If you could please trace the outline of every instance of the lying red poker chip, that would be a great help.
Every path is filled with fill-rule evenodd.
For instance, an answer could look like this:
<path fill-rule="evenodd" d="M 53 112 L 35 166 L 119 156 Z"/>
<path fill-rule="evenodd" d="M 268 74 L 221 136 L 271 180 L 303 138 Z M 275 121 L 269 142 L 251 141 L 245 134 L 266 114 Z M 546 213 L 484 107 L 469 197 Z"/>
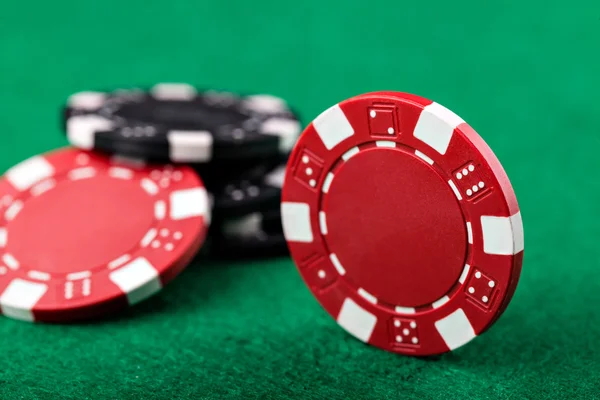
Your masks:
<path fill-rule="evenodd" d="M 160 166 L 153 167 L 119 162 L 107 157 L 74 149 L 64 149 L 51 153 L 31 158 L 10 169 L 0 181 L 0 305 L 2 313 L 10 317 L 29 321 L 66 322 L 90 318 L 115 311 L 139 302 L 157 292 L 186 266 L 199 249 L 205 238 L 208 221 L 208 197 L 202 182 L 194 171 L 186 167 Z"/>
<path fill-rule="evenodd" d="M 424 356 L 444 353 L 462 346 L 489 328 L 507 306 L 517 286 L 523 255 L 523 228 L 518 204 L 509 180 L 497 158 L 477 133 L 458 116 L 435 102 L 405 93 L 381 92 L 357 96 L 327 109 L 307 127 L 294 149 L 289 162 L 282 194 L 282 219 L 285 236 L 293 258 L 304 280 L 320 303 L 346 331 L 363 341 L 392 352 Z"/>

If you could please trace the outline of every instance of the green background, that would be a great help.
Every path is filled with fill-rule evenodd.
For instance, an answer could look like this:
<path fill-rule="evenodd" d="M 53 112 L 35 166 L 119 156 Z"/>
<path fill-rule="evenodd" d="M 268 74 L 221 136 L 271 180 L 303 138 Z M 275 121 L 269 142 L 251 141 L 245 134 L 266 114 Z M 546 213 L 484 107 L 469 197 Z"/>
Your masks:
<path fill-rule="evenodd" d="M 402 90 L 431 98 L 455 111 L 480 132 L 504 164 L 519 199 L 525 226 L 525 260 L 520 284 L 508 311 L 490 331 L 454 353 L 435 359 L 418 359 L 390 354 L 367 346 L 350 337 L 332 321 L 312 298 L 289 259 L 221 264 L 196 262 L 158 296 L 111 320 L 75 326 L 35 325 L 0 317 L 0 399 L 65 399 L 186 398 L 298 398 L 309 399 L 458 398 L 600 398 L 600 229 L 597 221 L 600 196 L 598 149 L 600 145 L 600 5 L 596 0 L 483 2 L 479 1 L 273 1 L 109 1 L 4 2 L 0 10 L 0 165 L 3 171 L 24 158 L 67 144 L 59 129 L 58 109 L 69 94 L 75 91 L 177 81 L 230 90 L 268 92 L 286 97 L 303 115 L 305 124 L 332 104 L 359 93 L 377 90 Z"/>

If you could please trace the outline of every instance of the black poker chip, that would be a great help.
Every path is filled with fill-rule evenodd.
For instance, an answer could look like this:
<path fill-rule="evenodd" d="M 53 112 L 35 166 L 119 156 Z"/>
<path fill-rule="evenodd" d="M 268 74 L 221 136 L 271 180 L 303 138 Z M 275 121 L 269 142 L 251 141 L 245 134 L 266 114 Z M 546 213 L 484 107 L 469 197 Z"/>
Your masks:
<path fill-rule="evenodd" d="M 257 159 L 238 160 L 234 162 L 228 161 L 213 162 L 208 164 L 190 164 L 202 178 L 208 190 L 214 193 L 223 192 L 227 186 L 231 187 L 236 185 L 240 186 L 243 181 L 258 183 L 259 185 L 262 180 L 278 167 L 283 166 L 287 163 L 288 154 L 271 157 L 265 157 Z"/>
<path fill-rule="evenodd" d="M 80 92 L 70 97 L 64 110 L 63 123 L 68 139 L 73 146 L 88 150 L 96 150 L 122 156 L 143 159 L 149 161 L 165 161 L 187 163 L 237 162 L 289 153 L 301 132 L 300 119 L 281 98 L 269 95 L 251 95 L 243 96 L 229 92 L 199 91 L 191 85 L 160 83 L 147 90 L 131 89 L 108 92 Z"/>
<path fill-rule="evenodd" d="M 281 164 L 259 178 L 244 178 L 229 182 L 224 185 L 217 188 L 209 188 L 212 197 L 213 207 L 213 218 L 216 220 L 223 218 L 234 218 L 257 212 L 261 212 L 278 208 L 281 201 L 281 194 L 286 165 Z"/>
<path fill-rule="evenodd" d="M 260 258 L 282 256 L 289 254 L 281 223 L 281 214 L 278 207 L 271 210 L 252 213 L 238 218 L 215 221 L 211 229 L 211 240 L 210 255 L 219 258 Z"/>

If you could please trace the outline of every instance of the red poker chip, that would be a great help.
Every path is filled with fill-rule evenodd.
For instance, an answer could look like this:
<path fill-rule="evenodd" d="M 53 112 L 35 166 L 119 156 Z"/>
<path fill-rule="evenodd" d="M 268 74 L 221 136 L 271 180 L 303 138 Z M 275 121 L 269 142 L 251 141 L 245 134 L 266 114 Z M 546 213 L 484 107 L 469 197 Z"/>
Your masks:
<path fill-rule="evenodd" d="M 520 211 L 511 185 L 499 161 L 479 135 L 457 115 L 435 102 L 404 93 L 380 92 L 356 96 L 326 110 L 307 127 L 294 149 L 289 162 L 282 194 L 282 218 L 285 236 L 293 258 L 304 280 L 320 303 L 346 331 L 363 341 L 392 352 L 421 356 L 444 353 L 462 346 L 489 328 L 507 306 L 516 288 L 523 258 L 523 231 Z"/>
<path fill-rule="evenodd" d="M 121 309 L 139 302 L 156 293 L 189 263 L 204 241 L 208 222 L 208 198 L 203 183 L 192 169 L 186 167 L 158 166 L 154 167 L 121 162 L 101 155 L 73 149 L 62 150 L 31 158 L 10 169 L 0 181 L 0 305 L 3 315 L 29 321 L 66 322 L 89 318 Z"/>

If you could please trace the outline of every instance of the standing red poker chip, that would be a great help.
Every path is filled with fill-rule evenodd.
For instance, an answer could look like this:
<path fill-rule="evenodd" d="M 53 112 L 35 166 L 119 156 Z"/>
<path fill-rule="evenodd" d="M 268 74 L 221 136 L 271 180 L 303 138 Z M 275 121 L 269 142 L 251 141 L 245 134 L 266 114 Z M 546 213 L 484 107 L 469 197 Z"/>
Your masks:
<path fill-rule="evenodd" d="M 293 258 L 303 278 L 315 297 L 346 331 L 362 341 L 396 353 L 425 356 L 451 351 L 467 343 L 490 327 L 507 306 L 517 286 L 523 255 L 523 228 L 518 204 L 509 180 L 497 158 L 478 134 L 459 117 L 439 104 L 414 95 L 392 92 L 362 94 L 327 109 L 307 127 L 294 149 L 289 162 L 282 194 L 282 218 L 285 236 Z"/>
<path fill-rule="evenodd" d="M 10 169 L 0 181 L 0 305 L 2 313 L 10 317 L 29 321 L 66 322 L 89 318 L 116 311 L 143 300 L 157 292 L 189 263 L 204 241 L 209 220 L 208 198 L 203 183 L 192 169 L 183 167 L 125 164 L 101 155 L 73 149 L 62 150 L 31 158 Z"/>

